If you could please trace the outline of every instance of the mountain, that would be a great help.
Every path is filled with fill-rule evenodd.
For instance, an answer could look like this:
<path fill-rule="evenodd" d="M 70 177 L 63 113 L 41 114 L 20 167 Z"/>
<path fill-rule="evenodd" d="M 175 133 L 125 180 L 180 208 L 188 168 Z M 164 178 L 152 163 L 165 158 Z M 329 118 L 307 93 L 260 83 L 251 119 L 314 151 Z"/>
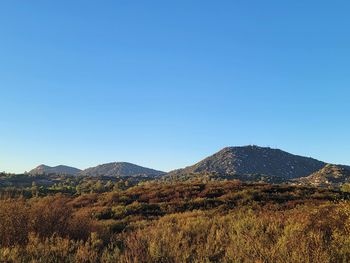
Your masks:
<path fill-rule="evenodd" d="M 245 146 L 241 147 L 229 147 L 225 148 L 211 156 L 191 166 L 168 173 L 166 177 L 174 178 L 184 176 L 199 174 L 232 175 L 246 175 L 259 174 L 281 178 L 285 180 L 307 176 L 319 170 L 326 165 L 324 164 L 326 163 L 310 158 L 291 154 L 281 150 L 267 147 L 251 146 Z"/>
<path fill-rule="evenodd" d="M 143 167 L 133 164 L 125 162 L 112 162 L 114 163 L 110 163 L 99 165 L 95 167 L 89 168 L 82 171 L 78 174 L 85 176 L 155 176 L 153 177 L 160 176 L 166 173 L 163 173 L 165 172 L 155 170 L 148 168 Z"/>
<path fill-rule="evenodd" d="M 307 177 L 299 178 L 295 180 L 294 181 L 299 183 L 309 185 L 321 187 L 334 186 L 339 186 L 345 183 L 349 183 L 350 181 L 350 167 L 346 166 L 328 164 L 323 167 L 323 168 L 308 176 Z"/>
<path fill-rule="evenodd" d="M 35 168 L 30 171 L 29 174 L 33 175 L 56 174 L 75 175 L 77 175 L 81 170 L 76 168 L 63 165 L 52 167 L 45 165 L 42 164 Z"/>

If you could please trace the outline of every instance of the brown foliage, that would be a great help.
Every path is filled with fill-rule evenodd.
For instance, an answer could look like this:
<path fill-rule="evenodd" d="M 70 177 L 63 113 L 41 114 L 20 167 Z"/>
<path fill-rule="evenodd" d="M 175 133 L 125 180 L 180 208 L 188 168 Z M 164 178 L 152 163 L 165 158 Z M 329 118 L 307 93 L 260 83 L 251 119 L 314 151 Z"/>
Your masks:
<path fill-rule="evenodd" d="M 10 200 L 0 201 L 0 246 L 12 246 L 16 244 L 23 244 L 27 241 L 28 225 L 28 209 L 23 200 L 18 200 L 14 202 Z"/>

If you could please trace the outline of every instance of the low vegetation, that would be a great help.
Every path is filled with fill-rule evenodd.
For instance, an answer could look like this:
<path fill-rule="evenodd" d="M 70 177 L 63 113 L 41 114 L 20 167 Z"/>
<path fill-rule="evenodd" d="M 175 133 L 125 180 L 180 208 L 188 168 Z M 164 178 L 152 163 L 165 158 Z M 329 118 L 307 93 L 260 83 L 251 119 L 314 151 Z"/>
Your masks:
<path fill-rule="evenodd" d="M 321 189 L 297 186 L 241 183 L 236 181 L 224 182 L 180 182 L 176 183 L 146 182 L 134 186 L 106 188 L 103 184 L 103 191 L 53 193 L 14 197 L 3 195 L 0 204 L 0 262 L 242 262 L 350 262 L 350 194 L 339 190 Z"/>

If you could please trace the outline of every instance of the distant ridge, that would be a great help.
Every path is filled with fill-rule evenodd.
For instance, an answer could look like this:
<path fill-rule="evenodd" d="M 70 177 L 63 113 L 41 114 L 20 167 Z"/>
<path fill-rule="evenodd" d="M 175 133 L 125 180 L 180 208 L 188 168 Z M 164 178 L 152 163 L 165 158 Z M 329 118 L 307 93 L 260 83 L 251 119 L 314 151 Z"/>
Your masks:
<path fill-rule="evenodd" d="M 324 162 L 315 159 L 291 154 L 287 152 L 277 149 L 273 149 L 268 147 L 250 146 L 243 146 L 241 147 L 227 147 L 207 158 L 193 165 L 183 169 L 175 170 L 167 174 L 167 177 L 175 177 L 193 174 L 205 174 L 232 175 L 243 175 L 260 174 L 279 177 L 285 180 L 307 176 L 319 170 L 326 165 Z"/>
<path fill-rule="evenodd" d="M 80 169 L 68 166 L 62 165 L 51 167 L 43 164 L 33 169 L 28 173 L 31 175 L 42 175 L 57 174 L 76 175 L 81 171 Z"/>
<path fill-rule="evenodd" d="M 119 176 L 121 177 L 126 176 L 153 176 L 155 177 L 160 176 L 165 174 L 165 172 L 160 171 L 136 165 L 131 163 L 123 162 L 111 162 L 113 163 L 102 164 L 95 167 L 92 167 L 84 170 L 79 173 L 79 175 L 86 176 Z"/>

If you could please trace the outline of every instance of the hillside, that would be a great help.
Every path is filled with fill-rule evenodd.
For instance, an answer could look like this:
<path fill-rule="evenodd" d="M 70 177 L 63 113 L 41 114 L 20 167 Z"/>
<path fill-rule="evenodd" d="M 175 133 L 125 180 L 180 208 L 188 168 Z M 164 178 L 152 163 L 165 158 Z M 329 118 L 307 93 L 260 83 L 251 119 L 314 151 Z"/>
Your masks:
<path fill-rule="evenodd" d="M 350 171 L 349 167 L 337 165 L 329 164 L 323 167 L 323 168 L 307 177 L 296 179 L 295 181 L 301 184 L 303 184 L 315 186 L 320 187 L 335 186 L 339 186 L 350 181 Z"/>
<path fill-rule="evenodd" d="M 80 172 L 79 175 L 86 176 L 142 176 L 155 176 L 153 177 L 160 176 L 166 173 L 164 173 L 164 172 L 148 168 L 143 167 L 133 164 L 125 162 L 111 162 L 113 163 L 109 163 L 100 165 L 86 169 Z"/>
<path fill-rule="evenodd" d="M 28 173 L 31 175 L 40 175 L 57 174 L 76 175 L 81 171 L 80 169 L 68 166 L 63 165 L 59 165 L 54 167 L 52 167 L 45 165 L 39 165 L 39 166 L 33 169 Z"/>
<path fill-rule="evenodd" d="M 291 154 L 281 150 L 266 147 L 250 146 L 245 146 L 241 147 L 229 147 L 225 148 L 211 156 L 191 166 L 168 173 L 166 177 L 174 178 L 194 174 L 205 174 L 228 175 L 244 175 L 259 174 L 278 177 L 287 180 L 307 176 L 315 172 L 324 167 L 325 163 L 311 158 Z"/>

